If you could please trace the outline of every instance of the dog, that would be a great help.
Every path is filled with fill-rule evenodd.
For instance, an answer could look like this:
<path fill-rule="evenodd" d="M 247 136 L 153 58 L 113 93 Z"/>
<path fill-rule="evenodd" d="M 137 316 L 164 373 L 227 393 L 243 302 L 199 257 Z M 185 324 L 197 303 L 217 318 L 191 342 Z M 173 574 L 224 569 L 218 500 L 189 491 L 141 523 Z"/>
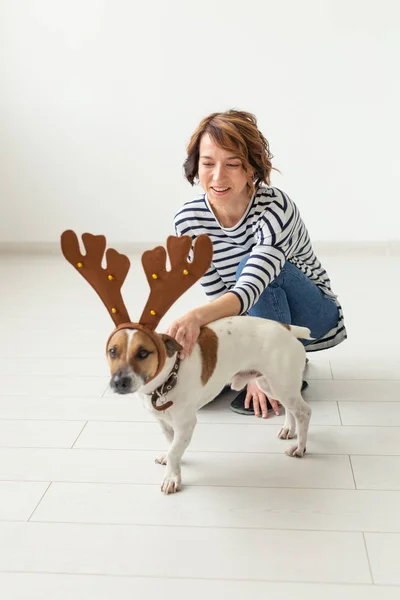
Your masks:
<path fill-rule="evenodd" d="M 178 356 L 182 347 L 171 336 L 160 334 L 160 342 L 165 345 L 167 358 L 161 371 L 154 377 L 158 369 L 158 353 L 155 341 L 142 330 L 121 329 L 112 334 L 107 345 L 107 354 L 111 375 L 110 387 L 117 393 L 123 394 L 139 392 L 144 395 L 145 405 L 158 421 L 169 445 L 168 451 L 157 458 L 156 462 L 166 466 L 166 473 L 160 489 L 166 494 L 175 493 L 181 489 L 181 459 L 191 440 L 197 421 L 197 411 L 214 399 L 229 381 L 233 390 L 241 390 L 250 380 L 255 380 L 259 388 L 268 396 L 277 400 L 285 407 L 286 413 L 284 425 L 277 434 L 280 439 L 294 438 L 297 424 L 298 442 L 287 449 L 286 453 L 292 457 L 302 457 L 306 450 L 307 435 L 311 416 L 311 409 L 301 396 L 302 378 L 306 360 L 305 348 L 299 339 L 311 339 L 309 329 L 251 316 L 236 316 L 223 318 L 203 327 L 192 354 L 180 362 Z"/>
<path fill-rule="evenodd" d="M 106 238 L 102 235 L 82 234 L 82 241 L 87 253 L 82 253 L 76 233 L 70 229 L 61 234 L 61 247 L 64 257 L 98 294 L 106 307 L 116 327 L 109 337 L 106 348 L 111 375 L 110 387 L 119 394 L 140 392 L 144 395 L 146 405 L 158 421 L 170 446 L 165 454 L 158 457 L 157 462 L 168 467 L 161 488 L 166 495 L 181 490 L 181 459 L 190 442 L 196 423 L 198 410 L 217 396 L 229 381 L 233 390 L 241 390 L 252 379 L 266 395 L 279 401 L 286 409 L 285 423 L 277 435 L 282 439 L 292 439 L 298 426 L 298 443 L 288 448 L 287 455 L 301 458 L 305 452 L 311 410 L 301 395 L 302 377 L 306 362 L 304 345 L 298 339 L 311 339 L 309 329 L 249 316 L 236 316 L 220 319 L 202 328 L 196 345 L 190 356 L 180 362 L 179 353 L 182 349 L 175 339 L 165 334 L 158 334 L 155 330 L 162 317 L 176 300 L 207 272 L 212 260 L 213 250 L 210 238 L 204 234 L 198 236 L 193 245 L 190 236 L 169 236 L 166 242 L 171 269 L 166 268 L 166 252 L 164 247 L 159 246 L 142 254 L 142 263 L 150 288 L 150 294 L 138 323 L 131 321 L 120 291 L 130 267 L 129 258 L 111 248 L 106 251 Z M 102 266 L 105 253 L 106 266 Z"/>

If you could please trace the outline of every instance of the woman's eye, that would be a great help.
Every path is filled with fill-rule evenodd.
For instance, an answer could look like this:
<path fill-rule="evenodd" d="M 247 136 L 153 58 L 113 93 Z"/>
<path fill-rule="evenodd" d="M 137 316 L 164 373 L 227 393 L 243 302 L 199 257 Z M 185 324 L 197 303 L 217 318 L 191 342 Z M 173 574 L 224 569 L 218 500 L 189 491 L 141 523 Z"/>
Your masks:
<path fill-rule="evenodd" d="M 240 164 L 227 164 L 227 166 L 233 168 L 237 168 L 241 166 Z M 212 167 L 215 165 L 212 163 L 202 163 L 202 166 L 208 167 Z"/>
<path fill-rule="evenodd" d="M 140 349 L 136 355 L 136 358 L 141 360 L 144 359 L 148 357 L 150 353 L 146 350 L 142 349 L 141 351 Z"/>

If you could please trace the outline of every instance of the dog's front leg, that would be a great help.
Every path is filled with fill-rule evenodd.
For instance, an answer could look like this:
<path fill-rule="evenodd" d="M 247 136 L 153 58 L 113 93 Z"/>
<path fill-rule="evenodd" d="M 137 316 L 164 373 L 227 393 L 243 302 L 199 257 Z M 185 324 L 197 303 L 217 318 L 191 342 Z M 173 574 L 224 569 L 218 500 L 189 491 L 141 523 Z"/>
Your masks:
<path fill-rule="evenodd" d="M 191 420 L 187 420 L 183 423 L 178 424 L 174 429 L 174 435 L 172 443 L 167 453 L 167 471 L 166 476 L 161 487 L 162 492 L 166 494 L 175 493 L 181 489 L 181 459 L 183 454 L 190 442 L 197 420 L 195 415 Z"/>
<path fill-rule="evenodd" d="M 159 422 L 162 431 L 169 445 L 171 445 L 174 437 L 174 431 L 170 425 L 164 421 L 160 419 Z M 155 462 L 162 465 L 166 465 L 167 463 L 167 451 L 159 456 L 155 459 Z"/>

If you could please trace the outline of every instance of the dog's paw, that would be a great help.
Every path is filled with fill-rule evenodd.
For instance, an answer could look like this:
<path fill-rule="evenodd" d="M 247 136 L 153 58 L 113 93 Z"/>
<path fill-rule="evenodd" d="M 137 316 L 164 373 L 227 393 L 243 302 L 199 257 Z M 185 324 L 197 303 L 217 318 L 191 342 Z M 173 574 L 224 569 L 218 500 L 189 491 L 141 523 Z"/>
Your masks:
<path fill-rule="evenodd" d="M 287 428 L 281 428 L 278 433 L 278 438 L 281 439 L 291 439 L 295 437 L 295 432 Z"/>
<path fill-rule="evenodd" d="M 162 465 L 166 465 L 167 463 L 167 453 L 163 453 L 155 459 L 155 463 Z"/>
<path fill-rule="evenodd" d="M 170 475 L 165 478 L 163 482 L 161 487 L 161 491 L 166 495 L 178 492 L 181 488 L 181 479 L 180 475 Z"/>
<path fill-rule="evenodd" d="M 296 446 L 293 446 L 286 450 L 286 454 L 291 457 L 295 457 L 302 458 L 306 451 L 306 449 L 305 447 L 303 451 Z"/>

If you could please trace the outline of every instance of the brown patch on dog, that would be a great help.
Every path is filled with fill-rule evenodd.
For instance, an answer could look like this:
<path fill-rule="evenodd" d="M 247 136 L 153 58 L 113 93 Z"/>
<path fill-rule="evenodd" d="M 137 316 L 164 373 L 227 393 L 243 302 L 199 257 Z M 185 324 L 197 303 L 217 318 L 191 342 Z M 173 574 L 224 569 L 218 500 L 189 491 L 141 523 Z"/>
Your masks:
<path fill-rule="evenodd" d="M 290 331 L 291 330 L 291 326 L 288 324 L 283 323 L 279 322 L 280 324 L 288 330 Z"/>
<path fill-rule="evenodd" d="M 129 363 L 135 374 L 141 377 L 145 382 L 153 377 L 157 371 L 159 362 L 157 346 L 151 338 L 142 331 L 138 330 L 134 334 L 132 338 L 128 352 Z M 149 353 L 146 358 L 141 358 L 139 354 L 143 352 L 147 352 Z"/>
<path fill-rule="evenodd" d="M 200 347 L 202 362 L 202 366 L 201 381 L 204 386 L 206 384 L 212 375 L 216 367 L 218 350 L 218 338 L 214 331 L 207 327 L 202 327 L 200 333 L 198 340 L 198 343 Z"/>
<path fill-rule="evenodd" d="M 114 376 L 117 372 L 126 368 L 127 364 L 127 353 L 128 337 L 127 330 L 119 330 L 111 337 L 108 343 L 107 348 L 107 358 L 110 369 L 111 375 Z M 113 354 L 109 354 L 111 350 Z"/>

